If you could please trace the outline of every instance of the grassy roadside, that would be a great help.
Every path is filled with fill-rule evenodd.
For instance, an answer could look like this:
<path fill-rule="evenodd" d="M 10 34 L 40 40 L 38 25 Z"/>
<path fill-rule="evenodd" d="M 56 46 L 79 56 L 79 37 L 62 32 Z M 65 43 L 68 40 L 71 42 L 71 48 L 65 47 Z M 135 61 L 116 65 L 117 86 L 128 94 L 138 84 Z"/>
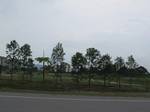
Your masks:
<path fill-rule="evenodd" d="M 146 98 L 150 98 L 150 92 L 101 92 L 85 91 L 42 91 L 30 90 L 16 89 L 6 88 L 2 88 L 1 87 L 0 92 L 4 92 L 17 93 L 27 93 L 40 94 L 55 95 L 69 95 L 73 96 L 71 95 L 76 96 L 96 96 L 111 97 L 137 97 Z"/>
<path fill-rule="evenodd" d="M 70 76 L 66 75 L 63 76 L 63 81 L 57 83 L 57 87 L 56 84 L 56 83 L 53 77 L 49 75 L 49 77 L 47 76 L 44 82 L 42 79 L 41 74 L 37 75 L 37 73 L 33 78 L 33 80 L 22 80 L 21 77 L 22 79 L 21 75 L 18 75 L 14 76 L 13 80 L 11 80 L 7 77 L 5 76 L 1 77 L 0 84 L 0 92 L 9 92 L 28 93 L 43 94 L 62 95 L 67 95 L 86 96 L 100 96 L 127 97 L 143 97 L 150 98 L 150 78 L 146 78 L 146 80 L 144 77 L 132 78 L 132 82 L 129 77 L 122 77 L 121 80 L 121 86 L 122 87 L 118 88 L 118 83 L 116 79 L 117 78 L 114 78 L 108 77 L 107 81 L 107 85 L 108 86 L 104 87 L 102 77 L 98 77 L 92 80 L 91 84 L 91 88 L 89 90 L 88 83 L 88 79 L 80 81 L 80 85 L 79 86 L 74 82 Z"/>

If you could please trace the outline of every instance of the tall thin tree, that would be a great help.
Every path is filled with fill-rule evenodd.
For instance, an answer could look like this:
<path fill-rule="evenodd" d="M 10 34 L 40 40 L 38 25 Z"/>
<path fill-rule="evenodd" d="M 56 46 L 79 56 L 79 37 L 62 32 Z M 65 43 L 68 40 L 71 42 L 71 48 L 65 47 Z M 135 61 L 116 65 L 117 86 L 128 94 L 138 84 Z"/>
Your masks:
<path fill-rule="evenodd" d="M 11 69 L 10 74 L 11 72 L 11 81 L 13 78 L 13 74 L 15 69 L 17 69 L 19 63 L 20 53 L 20 49 L 19 44 L 15 41 L 17 40 L 13 40 L 8 44 L 6 46 L 6 51 L 7 57 L 7 61 L 9 65 L 9 66 Z"/>
<path fill-rule="evenodd" d="M 121 57 L 117 57 L 115 60 L 115 64 L 116 72 L 118 75 L 118 85 L 120 89 L 121 85 L 121 77 L 120 74 L 121 76 L 120 71 L 124 66 L 125 68 L 125 62 L 123 58 Z"/>
<path fill-rule="evenodd" d="M 43 64 L 42 72 L 43 76 L 43 82 L 45 79 L 45 63 L 48 63 L 46 64 L 50 63 L 49 58 L 50 57 L 45 57 L 44 51 L 43 53 L 43 57 L 39 57 L 35 58 L 36 62 L 37 60 L 38 62 Z"/>
<path fill-rule="evenodd" d="M 110 55 L 106 54 L 107 55 L 103 55 L 99 61 L 98 63 L 98 67 L 100 72 L 103 73 L 103 74 L 104 78 L 103 76 L 104 82 L 104 88 L 106 85 L 106 81 L 107 75 L 111 73 L 113 70 L 112 62 L 111 59 Z"/>
<path fill-rule="evenodd" d="M 32 53 L 31 48 L 29 44 L 27 44 L 23 45 L 20 49 L 21 61 L 21 67 L 24 72 L 23 75 L 23 79 L 24 81 L 24 76 L 28 68 L 28 62 L 30 58 L 31 60 Z"/>
<path fill-rule="evenodd" d="M 71 60 L 72 64 L 73 69 L 72 67 L 73 76 L 75 79 L 77 83 L 78 87 L 79 88 L 80 83 L 79 85 L 81 78 L 82 80 L 82 72 L 84 71 L 87 61 L 85 57 L 84 57 L 82 53 L 77 52 L 74 56 L 73 54 L 72 61 Z"/>
<path fill-rule="evenodd" d="M 62 77 L 59 73 L 63 71 L 62 68 L 64 67 L 60 67 L 63 65 L 64 59 L 64 54 L 65 56 L 64 50 L 62 44 L 63 43 L 58 43 L 56 46 L 55 48 L 54 46 L 51 57 L 51 62 L 55 72 L 56 80 L 56 84 L 57 86 L 58 78 L 59 77 L 62 82 Z"/>
<path fill-rule="evenodd" d="M 94 75 L 93 75 L 95 71 L 96 73 L 97 63 L 101 56 L 99 51 L 97 49 L 93 48 L 88 48 L 86 52 L 86 56 L 85 54 L 87 61 L 88 75 L 88 84 L 90 89 L 91 85 L 91 79 L 92 79 Z"/>

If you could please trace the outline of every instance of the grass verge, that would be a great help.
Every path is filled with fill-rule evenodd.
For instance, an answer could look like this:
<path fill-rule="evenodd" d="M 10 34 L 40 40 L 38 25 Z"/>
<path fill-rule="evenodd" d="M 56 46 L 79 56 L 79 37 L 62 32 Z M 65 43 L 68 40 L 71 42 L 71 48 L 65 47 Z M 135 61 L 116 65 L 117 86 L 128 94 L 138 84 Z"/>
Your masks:
<path fill-rule="evenodd" d="M 55 95 L 66 95 L 81 96 L 96 96 L 111 97 L 139 97 L 146 98 L 150 98 L 150 92 L 101 92 L 85 91 L 41 91 L 33 90 L 17 89 L 6 88 L 2 88 L 1 87 L 0 92 L 7 92 L 22 93 L 27 93 L 40 94 Z"/>

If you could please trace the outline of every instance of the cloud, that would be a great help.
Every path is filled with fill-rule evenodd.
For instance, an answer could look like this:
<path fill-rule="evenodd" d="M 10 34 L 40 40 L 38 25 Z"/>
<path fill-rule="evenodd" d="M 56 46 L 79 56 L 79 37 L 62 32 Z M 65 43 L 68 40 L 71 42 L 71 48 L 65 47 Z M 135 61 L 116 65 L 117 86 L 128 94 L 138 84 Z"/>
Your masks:
<path fill-rule="evenodd" d="M 131 54 L 135 55 L 139 63 L 146 66 L 146 67 L 150 68 L 149 59 L 150 52 L 147 49 L 149 45 L 150 37 L 149 39 L 150 33 L 149 31 L 150 27 L 150 16 L 149 9 L 150 0 L 126 0 L 122 1 L 118 0 L 73 0 L 74 1 L 68 0 L 12 0 L 14 1 L 6 0 L 0 0 L 0 37 L 1 45 L 0 43 L 1 54 L 4 55 L 5 53 L 5 44 L 11 40 L 16 39 L 20 44 L 27 43 L 32 44 L 33 54 L 34 56 L 38 56 L 42 54 L 42 49 L 45 48 L 47 53 L 50 57 L 50 52 L 57 42 L 63 42 L 67 54 L 66 59 L 69 60 L 72 55 L 77 51 L 85 52 L 85 49 L 89 47 L 96 47 L 104 53 L 110 53 L 114 57 L 118 55 L 126 57 Z"/>

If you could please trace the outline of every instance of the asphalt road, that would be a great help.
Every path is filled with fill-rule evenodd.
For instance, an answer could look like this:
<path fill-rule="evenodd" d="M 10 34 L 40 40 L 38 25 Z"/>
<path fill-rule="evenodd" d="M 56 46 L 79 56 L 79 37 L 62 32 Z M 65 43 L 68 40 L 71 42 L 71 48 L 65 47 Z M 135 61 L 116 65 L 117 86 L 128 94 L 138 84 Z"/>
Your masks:
<path fill-rule="evenodd" d="M 30 94 L 10 93 L 0 93 L 0 112 L 150 112 L 150 99 L 144 98 L 123 98 L 103 97 L 91 97 L 85 96 L 87 97 L 79 96 L 70 96 L 50 95 L 34 94 Z"/>

